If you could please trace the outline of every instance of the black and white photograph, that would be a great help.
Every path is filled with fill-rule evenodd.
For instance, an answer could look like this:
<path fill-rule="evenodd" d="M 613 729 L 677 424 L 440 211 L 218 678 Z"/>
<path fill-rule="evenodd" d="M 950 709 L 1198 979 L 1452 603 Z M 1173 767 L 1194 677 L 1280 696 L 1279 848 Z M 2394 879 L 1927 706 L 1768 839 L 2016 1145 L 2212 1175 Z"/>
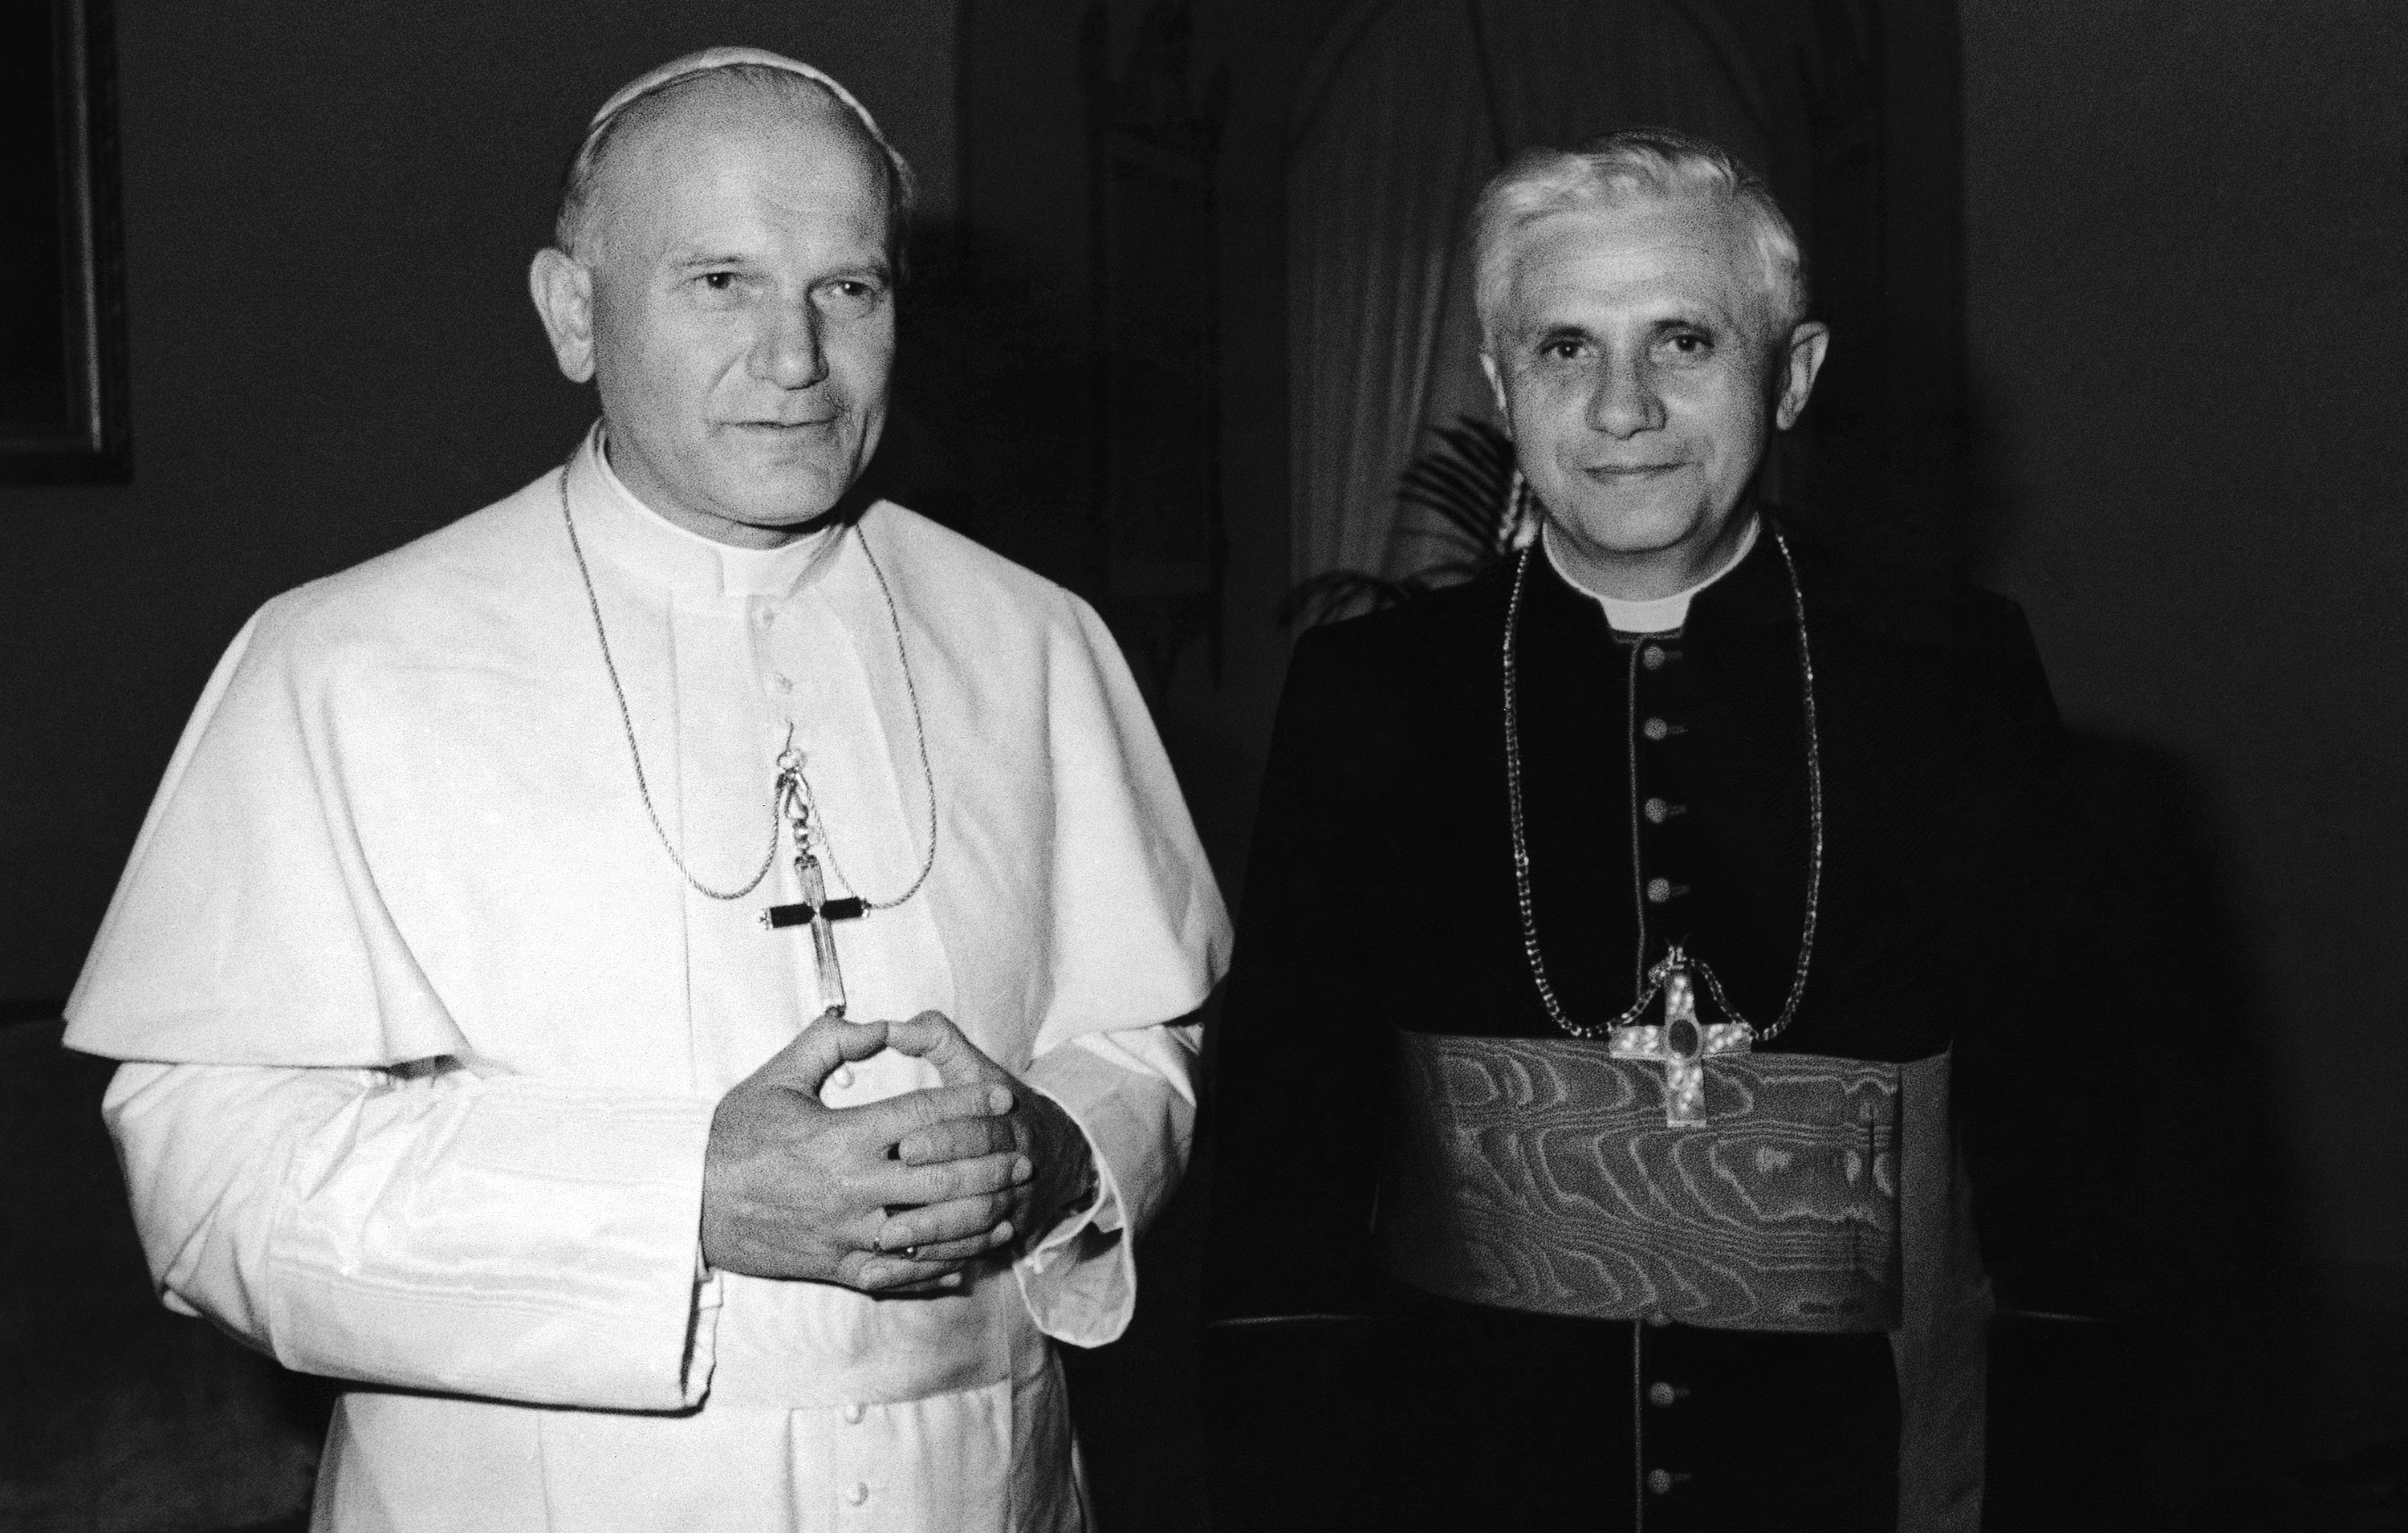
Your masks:
<path fill-rule="evenodd" d="M 2408 1533 L 2408 7 L 2374 0 L 506 0 L 480 6 L 0 0 L 0 1533 Z"/>

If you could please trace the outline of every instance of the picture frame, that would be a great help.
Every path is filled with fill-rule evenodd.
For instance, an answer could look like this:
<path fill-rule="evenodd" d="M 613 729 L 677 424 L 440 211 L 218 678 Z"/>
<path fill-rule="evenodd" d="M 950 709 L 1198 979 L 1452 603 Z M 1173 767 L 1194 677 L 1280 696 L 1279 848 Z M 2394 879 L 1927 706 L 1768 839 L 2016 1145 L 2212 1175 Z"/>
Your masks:
<path fill-rule="evenodd" d="M 0 483 L 125 482 L 130 477 L 122 242 L 118 203 L 115 77 L 109 0 L 29 0 L 0 9 Z"/>

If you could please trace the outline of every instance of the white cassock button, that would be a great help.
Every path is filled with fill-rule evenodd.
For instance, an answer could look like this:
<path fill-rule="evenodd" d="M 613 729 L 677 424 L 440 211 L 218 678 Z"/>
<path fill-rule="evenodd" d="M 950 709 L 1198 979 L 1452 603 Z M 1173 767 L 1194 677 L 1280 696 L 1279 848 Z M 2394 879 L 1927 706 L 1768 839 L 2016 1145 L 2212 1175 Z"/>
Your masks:
<path fill-rule="evenodd" d="M 781 673 L 772 675 L 772 688 L 780 695 L 790 695 L 794 688 L 794 683 L 790 678 Z"/>
<path fill-rule="evenodd" d="M 853 1073 L 850 1065 L 839 1065 L 829 1077 L 830 1082 L 838 1089 L 850 1088 L 853 1081 Z"/>
<path fill-rule="evenodd" d="M 1668 737 L 1670 730 L 1669 723 L 1660 717 L 1650 717 L 1641 724 L 1641 733 L 1650 741 L 1660 742 Z"/>
<path fill-rule="evenodd" d="M 776 614 L 773 609 L 765 608 L 760 610 L 758 618 L 760 625 L 766 628 L 774 625 Z"/>
<path fill-rule="evenodd" d="M 865 1417 L 865 1408 L 859 1401 L 846 1403 L 842 1408 L 841 1415 L 847 1424 L 859 1424 Z"/>
<path fill-rule="evenodd" d="M 857 1507 L 863 1505 L 869 1497 L 870 1491 L 866 1483 L 857 1482 L 844 1492 L 844 1497 L 848 1504 Z"/>
<path fill-rule="evenodd" d="M 1658 646 L 1651 644 L 1642 649 L 1641 657 L 1642 665 L 1650 671 L 1659 669 L 1666 663 L 1667 657 L 1666 652 Z"/>

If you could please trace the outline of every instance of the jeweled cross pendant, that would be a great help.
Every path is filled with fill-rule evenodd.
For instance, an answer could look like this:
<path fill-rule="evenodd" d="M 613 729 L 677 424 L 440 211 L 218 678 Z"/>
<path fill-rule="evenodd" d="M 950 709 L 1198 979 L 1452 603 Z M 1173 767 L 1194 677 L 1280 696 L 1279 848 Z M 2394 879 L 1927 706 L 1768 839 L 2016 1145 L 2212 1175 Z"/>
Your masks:
<path fill-rule="evenodd" d="M 1706 1123 L 1704 1061 L 1713 1055 L 1751 1052 L 1753 1030 L 1745 1022 L 1705 1024 L 1698 1020 L 1691 970 L 1677 947 L 1669 958 L 1664 984 L 1665 1020 L 1662 1024 L 1620 1026 L 1608 1033 L 1609 1051 L 1613 1058 L 1654 1061 L 1662 1064 L 1666 1087 L 1666 1125 L 1670 1127 L 1703 1126 Z"/>
<path fill-rule="evenodd" d="M 761 910 L 759 919 L 764 928 L 776 929 L 807 924 L 810 932 L 822 1010 L 842 1017 L 847 1002 L 833 931 L 833 922 L 856 919 L 866 913 L 867 904 L 857 896 L 827 899 L 820 861 L 816 855 L 809 799 L 801 785 L 801 754 L 790 743 L 779 759 L 778 800 L 790 824 L 796 847 L 795 865 L 801 899 L 796 903 L 775 906 Z"/>

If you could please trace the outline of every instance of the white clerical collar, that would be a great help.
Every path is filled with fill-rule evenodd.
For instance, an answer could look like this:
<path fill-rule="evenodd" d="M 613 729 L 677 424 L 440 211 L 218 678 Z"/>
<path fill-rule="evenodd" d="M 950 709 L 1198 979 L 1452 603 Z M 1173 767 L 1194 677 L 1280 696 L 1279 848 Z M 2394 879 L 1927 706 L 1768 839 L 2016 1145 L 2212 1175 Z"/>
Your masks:
<path fill-rule="evenodd" d="M 598 421 L 570 463 L 568 489 L 579 513 L 579 528 L 598 552 L 629 568 L 678 587 L 733 596 L 764 595 L 781 599 L 791 595 L 825 565 L 841 541 L 841 527 L 824 528 L 774 549 L 753 550 L 721 543 L 670 523 L 636 495 L 614 472 L 606 452 L 604 429 Z"/>
<path fill-rule="evenodd" d="M 1552 525 L 1542 530 L 1541 540 L 1551 566 L 1566 582 L 1601 605 L 1612 629 L 1629 633 L 1664 633 L 1683 627 L 1692 597 L 1726 576 L 1746 557 L 1756 544 L 1761 524 L 1760 518 L 1751 516 L 1741 542 L 1730 557 L 1711 574 L 1684 590 L 1663 597 L 1633 601 L 1606 595 L 1588 587 L 1567 566 L 1555 549 Z"/>

